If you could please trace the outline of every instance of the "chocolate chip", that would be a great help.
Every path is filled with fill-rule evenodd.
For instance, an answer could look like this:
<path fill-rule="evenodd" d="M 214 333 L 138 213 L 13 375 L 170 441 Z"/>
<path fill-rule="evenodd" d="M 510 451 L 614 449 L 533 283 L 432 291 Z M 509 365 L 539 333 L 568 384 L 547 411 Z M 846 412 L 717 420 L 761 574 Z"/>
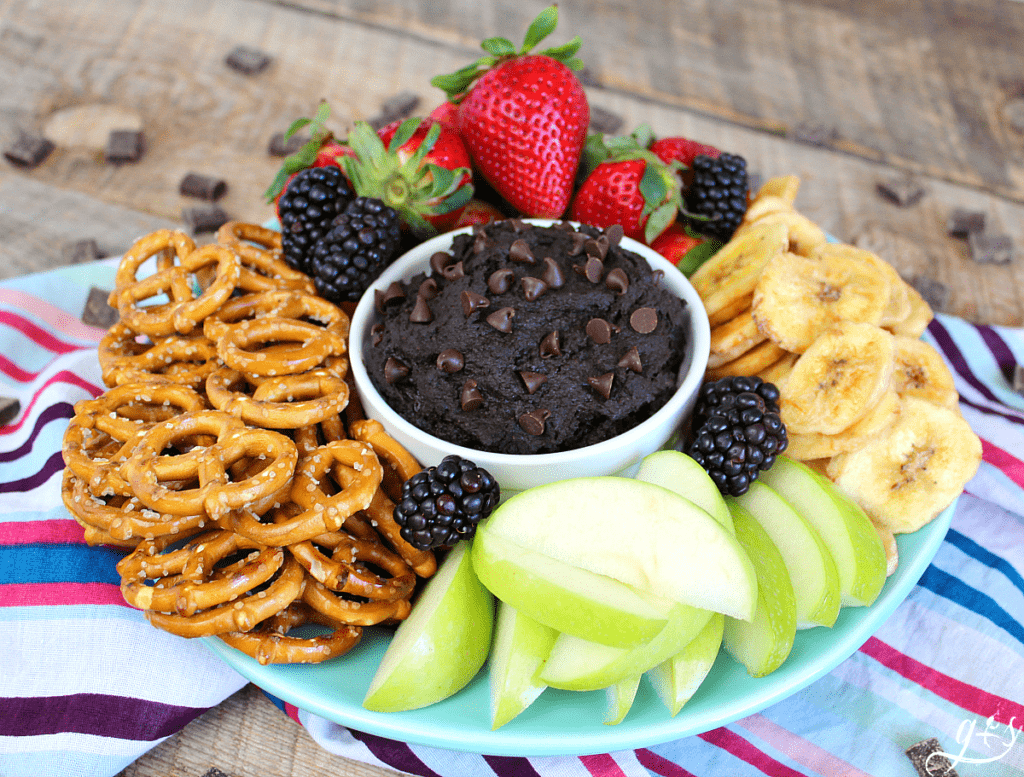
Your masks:
<path fill-rule="evenodd" d="M 487 249 L 491 242 L 484 231 L 476 233 L 472 247 L 472 251 L 475 255 L 483 252 Z"/>
<path fill-rule="evenodd" d="M 105 158 L 108 163 L 115 164 L 120 164 L 136 162 L 142 156 L 144 149 L 144 134 L 138 130 L 114 130 L 109 133 L 105 151 Z"/>
<path fill-rule="evenodd" d="M 375 300 L 375 306 L 378 312 L 383 313 L 387 304 L 396 300 L 401 300 L 406 298 L 406 294 L 402 286 L 399 282 L 395 281 L 390 284 L 386 290 L 382 291 L 378 289 L 374 290 Z"/>
<path fill-rule="evenodd" d="M 296 152 L 309 141 L 309 137 L 298 133 L 292 134 L 286 141 L 284 132 L 278 132 L 271 136 L 267 151 L 268 155 L 278 157 L 286 157 Z"/>
<path fill-rule="evenodd" d="M 554 330 L 544 337 L 539 345 L 539 354 L 542 359 L 563 355 L 560 349 L 560 334 L 558 330 Z"/>
<path fill-rule="evenodd" d="M 901 207 L 911 207 L 923 198 L 925 190 L 922 184 L 912 176 L 900 176 L 882 181 L 876 182 L 876 189 L 884 198 Z"/>
<path fill-rule="evenodd" d="M 513 242 L 509 249 L 509 258 L 513 261 L 535 265 L 536 261 L 526 241 L 520 239 Z"/>
<path fill-rule="evenodd" d="M 410 313 L 409 318 L 410 322 L 415 323 L 427 323 L 433 320 L 433 315 L 426 299 L 421 296 L 417 296 L 413 309 Z"/>
<path fill-rule="evenodd" d="M 179 184 L 179 194 L 211 201 L 215 201 L 224 195 L 227 190 L 227 182 L 223 179 L 189 171 L 182 179 Z"/>
<path fill-rule="evenodd" d="M 512 218 L 508 219 L 508 223 L 512 226 L 514 232 L 519 233 L 526 231 L 529 227 L 522 219 L 517 217 Z"/>
<path fill-rule="evenodd" d="M 636 346 L 632 346 L 618 361 L 617 366 L 625 368 L 637 373 L 642 373 L 643 368 L 639 352 Z"/>
<path fill-rule="evenodd" d="M 592 318 L 587 324 L 585 329 L 586 333 L 596 344 L 601 345 L 609 343 L 611 339 L 612 331 L 612 327 L 606 320 L 599 318 Z"/>
<path fill-rule="evenodd" d="M 610 242 L 606 235 L 600 235 L 600 237 L 588 239 L 584 244 L 584 249 L 589 256 L 595 257 L 603 262 L 606 257 Z"/>
<path fill-rule="evenodd" d="M 42 163 L 55 148 L 53 142 L 43 136 L 21 132 L 13 144 L 4 151 L 4 157 L 15 166 L 26 169 L 33 168 Z"/>
<path fill-rule="evenodd" d="M 20 402 L 16 397 L 0 397 L 0 425 L 6 425 L 12 421 L 20 411 Z"/>
<path fill-rule="evenodd" d="M 515 309 L 511 307 L 504 307 L 488 315 L 486 320 L 489 325 L 499 332 L 507 334 L 512 332 L 512 319 L 516 313 Z"/>
<path fill-rule="evenodd" d="M 520 371 L 519 374 L 529 395 L 534 394 L 548 379 L 546 375 L 540 373 L 529 371 Z"/>
<path fill-rule="evenodd" d="M 569 233 L 576 233 L 576 228 L 571 222 L 563 220 L 554 223 L 551 228 L 561 231 Z"/>
<path fill-rule="evenodd" d="M 472 379 L 467 379 L 463 385 L 460 397 L 460 402 L 461 408 L 465 411 L 472 411 L 480 408 L 483 404 L 483 397 L 481 392 L 479 391 L 477 382 Z"/>
<path fill-rule="evenodd" d="M 568 251 L 568 256 L 574 256 L 578 255 L 583 251 L 583 247 L 590 238 L 587 234 L 580 232 L 574 232 L 572 235 L 573 244 Z"/>
<path fill-rule="evenodd" d="M 599 394 L 606 400 L 610 398 L 611 391 L 614 378 L 614 372 L 609 372 L 597 377 L 588 377 L 588 384 Z"/>
<path fill-rule="evenodd" d="M 947 222 L 947 230 L 948 234 L 955 237 L 966 238 L 971 234 L 983 232 L 985 228 L 986 214 L 981 211 L 972 211 L 961 208 L 956 208 L 949 215 Z"/>
<path fill-rule="evenodd" d="M 438 286 L 436 280 L 433 278 L 428 277 L 420 284 L 417 294 L 425 300 L 430 300 L 437 296 L 438 292 Z"/>
<path fill-rule="evenodd" d="M 446 267 L 441 271 L 442 276 L 449 281 L 457 280 L 465 276 L 463 261 L 459 261 L 454 264 Z"/>
<path fill-rule="evenodd" d="M 543 409 L 540 409 L 531 411 L 520 416 L 518 420 L 519 426 L 528 434 L 532 436 L 538 436 L 544 434 L 546 422 L 551 415 L 550 411 Z"/>
<path fill-rule="evenodd" d="M 663 270 L 658 269 L 652 272 L 650 277 L 654 285 L 660 285 L 661 282 L 665 275 Z"/>
<path fill-rule="evenodd" d="M 103 254 L 100 250 L 96 241 L 90 238 L 69 243 L 64 245 L 62 249 L 62 256 L 66 264 L 77 264 L 88 263 L 102 258 Z"/>
<path fill-rule="evenodd" d="M 1003 234 L 971 233 L 968 238 L 968 244 L 972 260 L 978 263 L 1003 264 L 1010 263 L 1013 259 L 1014 249 L 1012 240 L 1009 235 Z"/>
<path fill-rule="evenodd" d="M 929 738 L 910 747 L 905 752 L 920 777 L 958 777 L 958 774 L 940 744 L 937 738 Z"/>
<path fill-rule="evenodd" d="M 606 234 L 609 246 L 618 246 L 624 234 L 623 226 L 619 224 L 614 224 L 606 229 L 605 234 Z"/>
<path fill-rule="evenodd" d="M 193 233 L 214 232 L 230 220 L 230 216 L 221 208 L 215 205 L 187 208 L 182 211 L 182 220 L 190 229 Z"/>
<path fill-rule="evenodd" d="M 526 276 L 521 279 L 524 295 L 527 301 L 535 301 L 548 289 L 548 285 L 543 281 L 537 278 Z"/>
<path fill-rule="evenodd" d="M 634 311 L 630 317 L 630 326 L 637 332 L 641 334 L 648 334 L 652 332 L 656 329 L 658 322 L 658 313 L 654 308 L 648 307 L 643 307 Z"/>
<path fill-rule="evenodd" d="M 384 379 L 390 386 L 407 378 L 410 373 L 410 368 L 395 357 L 389 357 L 386 361 L 384 367 Z"/>
<path fill-rule="evenodd" d="M 464 290 L 460 295 L 460 299 L 465 317 L 469 317 L 472 312 L 478 309 L 490 307 L 490 301 L 484 296 L 470 290 Z"/>
<path fill-rule="evenodd" d="M 555 260 L 549 256 L 543 259 L 544 265 L 544 271 L 541 278 L 550 288 L 561 288 L 565 283 L 566 278 L 561 268 Z"/>
<path fill-rule="evenodd" d="M 492 294 L 498 295 L 506 293 L 509 289 L 514 278 L 514 273 L 511 269 L 505 268 L 494 271 L 488 278 L 488 287 Z"/>
<path fill-rule="evenodd" d="M 266 53 L 254 48 L 243 46 L 237 46 L 225 57 L 225 63 L 233 69 L 246 75 L 255 75 L 266 69 L 272 61 L 271 57 Z"/>
<path fill-rule="evenodd" d="M 431 255 L 429 262 L 429 265 L 433 273 L 441 274 L 450 261 L 454 258 L 450 253 L 439 251 Z"/>
<path fill-rule="evenodd" d="M 602 261 L 594 256 L 588 256 L 587 260 L 585 265 L 574 265 L 573 268 L 577 273 L 585 277 L 589 281 L 594 284 L 599 283 L 603 274 L 604 265 Z"/>
<path fill-rule="evenodd" d="M 616 267 L 611 270 L 606 277 L 605 282 L 606 287 L 614 291 L 620 296 L 626 292 L 629 286 L 629 278 L 623 269 Z"/>
<path fill-rule="evenodd" d="M 93 286 L 90 290 L 81 317 L 82 322 L 88 325 L 105 329 L 110 327 L 119 320 L 119 314 L 117 308 L 111 306 L 108 301 L 110 296 L 109 292 Z"/>
<path fill-rule="evenodd" d="M 437 358 L 436 365 L 442 371 L 449 374 L 461 371 L 464 367 L 465 363 L 463 354 L 454 348 L 449 348 L 440 352 Z"/>
<path fill-rule="evenodd" d="M 830 146 L 838 140 L 839 134 L 837 129 L 832 126 L 810 122 L 802 122 L 795 126 L 792 132 L 792 137 L 795 141 L 813 146 L 824 147 Z"/>
<path fill-rule="evenodd" d="M 382 341 L 385 328 L 383 324 L 378 322 L 373 325 L 370 330 L 371 336 L 371 342 L 374 347 L 378 346 Z"/>

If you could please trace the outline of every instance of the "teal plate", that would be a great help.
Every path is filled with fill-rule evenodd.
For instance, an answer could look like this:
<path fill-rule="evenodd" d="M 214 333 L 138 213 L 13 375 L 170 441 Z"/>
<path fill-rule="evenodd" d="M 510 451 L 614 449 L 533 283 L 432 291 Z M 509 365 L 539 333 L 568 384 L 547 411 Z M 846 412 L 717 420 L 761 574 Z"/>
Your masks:
<path fill-rule="evenodd" d="M 353 729 L 405 742 L 489 755 L 537 756 L 594 754 L 649 746 L 705 732 L 764 709 L 804 688 L 848 658 L 874 633 L 908 595 L 930 563 L 948 531 L 956 502 L 916 533 L 897 537 L 900 563 L 872 607 L 844 607 L 832 629 L 820 627 L 798 632 L 791 654 L 781 668 L 764 678 L 753 678 L 723 650 L 704 683 L 676 717 L 671 717 L 646 678 L 641 684 L 633 707 L 620 725 L 604 726 L 605 692 L 571 692 L 548 688 L 525 712 L 498 730 L 490 730 L 489 683 L 485 668 L 464 690 L 435 705 L 402 713 L 375 713 L 362 708 L 362 700 L 390 638 L 383 628 L 366 629 L 361 643 L 345 656 L 317 665 L 264 666 L 215 638 L 204 639 L 209 648 L 251 682 L 292 705 Z"/>

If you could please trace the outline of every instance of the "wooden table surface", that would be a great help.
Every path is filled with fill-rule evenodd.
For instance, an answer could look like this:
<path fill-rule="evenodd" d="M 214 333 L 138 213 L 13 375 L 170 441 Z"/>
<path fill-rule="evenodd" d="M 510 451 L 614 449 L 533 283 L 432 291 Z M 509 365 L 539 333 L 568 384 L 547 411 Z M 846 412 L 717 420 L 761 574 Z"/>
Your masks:
<path fill-rule="evenodd" d="M 794 172 L 803 180 L 796 206 L 837 237 L 876 250 L 912 282 L 936 281 L 949 292 L 942 310 L 977 322 L 1021 326 L 1024 317 L 1024 3 L 1012 0 L 636 0 L 562 0 L 555 43 L 580 33 L 590 104 L 620 117 L 625 132 L 645 121 L 660 135 L 683 134 L 743 155 L 762 178 Z M 474 60 L 481 38 L 501 34 L 518 42 L 545 0 L 454 0 L 445 3 L 410 0 L 193 0 L 168 3 L 161 0 L 0 0 L 0 149 L 8 149 L 22 132 L 47 134 L 57 147 L 40 166 L 25 170 L 0 161 L 0 278 L 61 265 L 66 245 L 91 237 L 106 256 L 123 252 L 136 237 L 158 227 L 180 225 L 183 209 L 203 204 L 178 194 L 180 178 L 192 171 L 224 178 L 229 190 L 219 203 L 232 217 L 261 222 L 273 213 L 260 197 L 281 161 L 267 153 L 269 139 L 324 98 L 333 106 L 332 129 L 343 136 L 354 121 L 378 116 L 383 101 L 404 91 L 418 96 L 422 116 L 444 97 L 428 80 Z M 125 777 L 198 777 L 214 766 L 232 777 L 322 774 L 377 776 L 390 772 L 328 755 L 251 686 L 212 710 L 124 771 Z M 973 262 L 966 241 L 947 235 L 947 218 L 957 207 L 985 213 L 987 232 L 1009 236 L 1018 255 L 1006 265 Z M 111 128 L 142 128 L 147 148 L 140 161 L 115 167 L 104 162 L 102 150 Z M 271 66 L 255 76 L 226 67 L 225 55 L 240 44 L 271 54 Z M 926 193 L 915 205 L 902 208 L 879 195 L 878 184 L 899 180 L 920 183 Z"/>

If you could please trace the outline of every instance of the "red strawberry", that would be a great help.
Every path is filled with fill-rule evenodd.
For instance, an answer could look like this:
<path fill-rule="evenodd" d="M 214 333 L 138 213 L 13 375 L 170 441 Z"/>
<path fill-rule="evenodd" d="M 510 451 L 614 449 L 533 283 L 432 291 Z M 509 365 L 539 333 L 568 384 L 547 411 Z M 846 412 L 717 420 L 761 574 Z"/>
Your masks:
<path fill-rule="evenodd" d="M 664 163 L 644 148 L 642 132 L 647 128 L 639 128 L 633 135 L 608 139 L 594 135 L 587 143 L 587 167 L 592 168 L 581 185 L 573 202 L 571 213 L 574 220 L 604 228 L 617 224 L 621 225 L 626 236 L 650 244 L 673 223 L 682 206 L 680 181 L 675 173 L 677 165 Z"/>
<path fill-rule="evenodd" d="M 506 218 L 506 215 L 493 205 L 481 200 L 471 199 L 455 223 L 453 228 L 460 228 L 480 224 L 485 224 Z"/>
<path fill-rule="evenodd" d="M 718 241 L 689 232 L 684 225 L 677 221 L 672 224 L 656 239 L 651 243 L 651 247 L 687 275 L 692 274 L 703 261 L 711 256 L 721 245 Z"/>
<path fill-rule="evenodd" d="M 422 158 L 421 165 L 432 164 L 453 172 L 461 169 L 461 175 L 456 184 L 456 188 L 469 184 L 471 180 L 471 159 L 457 131 L 450 125 L 429 118 L 422 121 L 409 138 L 396 149 L 391 147 L 393 139 L 402 126 L 403 121 L 396 121 L 380 130 L 378 134 L 383 142 L 403 163 L 411 159 L 427 138 L 431 127 L 438 125 L 441 129 L 433 145 Z M 452 228 L 462 211 L 462 207 L 455 208 L 434 214 L 428 213 L 424 214 L 425 219 L 440 231 Z M 440 203 L 436 202 L 431 204 L 436 208 Z"/>
<path fill-rule="evenodd" d="M 457 127 L 458 117 L 458 105 L 449 101 L 447 101 L 437 106 L 427 117 L 431 120 L 454 127 Z"/>
<path fill-rule="evenodd" d="M 699 155 L 704 155 L 713 158 L 717 158 L 722 154 L 720 150 L 713 146 L 701 143 L 682 137 L 669 137 L 656 140 L 649 146 L 649 150 L 667 164 L 673 161 L 677 161 L 686 167 L 691 167 L 694 158 Z"/>
<path fill-rule="evenodd" d="M 583 67 L 575 54 L 580 44 L 578 37 L 564 45 L 533 54 L 528 54 L 557 24 L 557 8 L 553 6 L 542 12 L 528 29 L 524 44 L 518 51 L 507 38 L 490 38 L 481 45 L 489 55 L 449 76 L 436 77 L 431 83 L 445 90 L 451 100 L 459 104 L 458 128 L 477 169 L 500 195 L 525 216 L 559 218 L 568 207 L 589 121 L 589 106 L 583 88 L 571 70 Z"/>

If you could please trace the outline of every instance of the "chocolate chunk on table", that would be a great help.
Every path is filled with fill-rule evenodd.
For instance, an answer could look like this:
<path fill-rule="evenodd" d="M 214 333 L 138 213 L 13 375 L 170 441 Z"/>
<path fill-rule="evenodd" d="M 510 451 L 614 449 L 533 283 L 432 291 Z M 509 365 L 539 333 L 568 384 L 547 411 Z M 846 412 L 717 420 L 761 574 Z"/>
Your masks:
<path fill-rule="evenodd" d="M 65 244 L 62 248 L 62 254 L 65 264 L 81 264 L 91 262 L 103 258 L 104 254 L 100 250 L 96 241 L 90 238 L 76 241 Z"/>
<path fill-rule="evenodd" d="M 246 75 L 256 75 L 266 69 L 272 61 L 272 57 L 263 51 L 245 46 L 238 46 L 226 55 L 225 63 L 231 68 Z"/>
<path fill-rule="evenodd" d="M 1012 390 L 1019 395 L 1024 396 L 1024 365 L 1019 364 L 1015 364 L 1013 368 Z"/>
<path fill-rule="evenodd" d="M 925 191 L 923 184 L 915 178 L 905 175 L 876 182 L 876 187 L 879 194 L 900 207 L 911 207 L 923 198 Z"/>
<path fill-rule="evenodd" d="M 838 132 L 836 128 L 828 125 L 809 122 L 802 122 L 792 129 L 791 137 L 797 142 L 820 147 L 827 147 L 833 144 L 838 138 Z"/>
<path fill-rule="evenodd" d="M 910 285 L 915 289 L 934 311 L 942 312 L 947 309 L 950 297 L 950 290 L 945 284 L 923 275 L 916 275 L 910 281 Z"/>
<path fill-rule="evenodd" d="M 0 425 L 6 425 L 15 419 L 20 410 L 20 402 L 17 398 L 2 396 L 0 399 Z"/>
<path fill-rule="evenodd" d="M 4 153 L 4 157 L 15 166 L 27 169 L 35 167 L 42 163 L 54 149 L 54 144 L 45 137 L 21 132 L 17 139 Z"/>
<path fill-rule="evenodd" d="M 223 179 L 189 171 L 179 183 L 179 193 L 183 195 L 211 201 L 215 201 L 224 195 L 227 190 L 227 183 Z"/>
<path fill-rule="evenodd" d="M 1006 264 L 1012 261 L 1014 252 L 1012 239 L 1008 235 L 1002 234 L 973 233 L 968 236 L 968 244 L 972 260 L 979 263 L 1000 264 Z"/>
<path fill-rule="evenodd" d="M 958 774 L 944 752 L 937 738 L 930 738 L 916 744 L 906 750 L 906 754 L 920 777 L 958 777 Z"/>
<path fill-rule="evenodd" d="M 108 300 L 110 292 L 94 286 L 90 288 L 89 294 L 81 318 L 82 322 L 88 325 L 105 329 L 110 327 L 119 320 L 119 314 L 117 309 L 109 305 Z"/>
<path fill-rule="evenodd" d="M 385 99 L 381 104 L 379 113 L 366 120 L 376 131 L 395 121 L 409 117 L 420 103 L 420 97 L 412 92 L 404 91 Z"/>
<path fill-rule="evenodd" d="M 182 211 L 182 220 L 194 234 L 198 233 L 215 231 L 230 219 L 229 215 L 219 206 L 214 205 L 210 206 L 199 206 L 191 208 L 187 208 Z"/>
<path fill-rule="evenodd" d="M 616 135 L 624 124 L 624 120 L 620 115 L 599 106 L 590 105 L 590 121 L 589 130 L 593 133 L 602 133 L 608 135 Z"/>
<path fill-rule="evenodd" d="M 285 141 L 285 132 L 278 132 L 273 135 L 268 144 L 268 154 L 271 156 L 282 157 L 286 157 L 298 151 L 310 139 L 308 136 L 296 133 L 292 135 Z"/>
<path fill-rule="evenodd" d="M 117 164 L 131 163 L 139 160 L 144 152 L 145 140 L 141 130 L 124 130 L 112 130 L 109 135 L 105 151 L 105 158 L 108 163 Z"/>
<path fill-rule="evenodd" d="M 949 235 L 956 237 L 967 238 L 970 234 L 983 232 L 985 228 L 986 214 L 981 211 L 974 211 L 956 207 L 950 214 L 947 220 L 947 231 Z"/>

